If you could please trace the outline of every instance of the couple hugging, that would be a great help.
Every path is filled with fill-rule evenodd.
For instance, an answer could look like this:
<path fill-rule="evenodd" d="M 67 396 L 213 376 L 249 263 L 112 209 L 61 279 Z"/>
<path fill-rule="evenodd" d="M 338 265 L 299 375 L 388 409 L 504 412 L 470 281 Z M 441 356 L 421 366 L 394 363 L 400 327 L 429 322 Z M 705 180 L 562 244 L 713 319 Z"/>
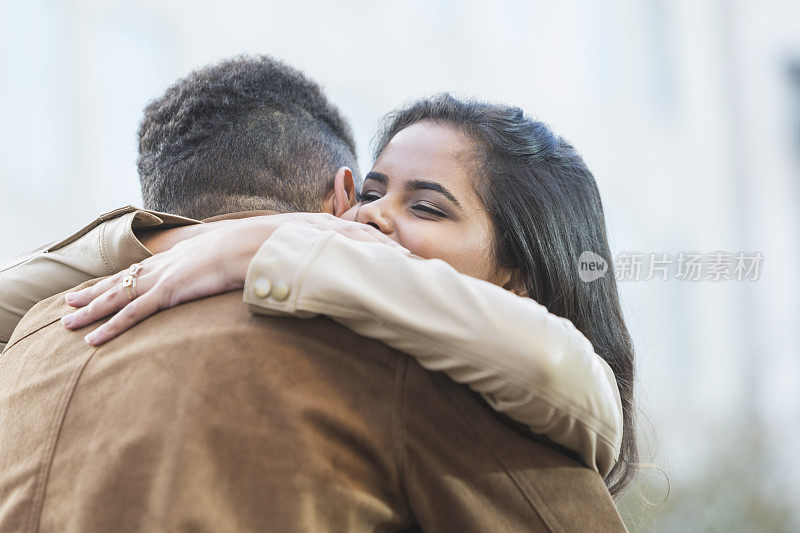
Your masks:
<path fill-rule="evenodd" d="M 621 312 L 613 273 L 588 284 L 578 277 L 578 257 L 586 249 L 610 258 L 601 200 L 592 175 L 573 146 L 516 107 L 458 99 L 446 94 L 419 100 L 387 115 L 376 141 L 373 168 L 361 178 L 349 125 L 315 83 L 287 64 L 264 56 L 235 58 L 191 73 L 146 107 L 140 130 L 138 167 L 145 209 L 125 207 L 104 215 L 75 234 L 10 261 L 0 271 L 0 397 L 0 531 L 624 531 L 613 500 L 636 475 L 636 447 L 633 422 L 633 348 Z"/>

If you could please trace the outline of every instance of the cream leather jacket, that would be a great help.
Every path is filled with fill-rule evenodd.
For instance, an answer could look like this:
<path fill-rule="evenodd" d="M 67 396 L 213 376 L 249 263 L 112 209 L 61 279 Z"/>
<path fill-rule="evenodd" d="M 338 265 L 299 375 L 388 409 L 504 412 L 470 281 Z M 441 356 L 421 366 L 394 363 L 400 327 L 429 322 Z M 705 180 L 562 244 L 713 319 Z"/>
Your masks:
<path fill-rule="evenodd" d="M 334 232 L 287 224 L 275 231 L 250 262 L 243 299 L 253 313 L 290 315 L 303 318 L 324 314 L 361 335 L 374 338 L 415 357 L 424 368 L 447 373 L 449 377 L 481 394 L 491 407 L 578 454 L 587 465 L 605 477 L 618 459 L 622 435 L 622 410 L 614 374 L 570 321 L 553 315 L 532 299 L 519 297 L 495 285 L 460 274 L 443 261 L 410 257 L 381 244 L 357 242 Z M 104 215 L 65 240 L 35 250 L 0 266 L 0 343 L 6 343 L 19 319 L 37 302 L 93 278 L 113 274 L 152 255 L 134 236 L 134 228 L 186 225 L 198 221 L 128 206 Z"/>

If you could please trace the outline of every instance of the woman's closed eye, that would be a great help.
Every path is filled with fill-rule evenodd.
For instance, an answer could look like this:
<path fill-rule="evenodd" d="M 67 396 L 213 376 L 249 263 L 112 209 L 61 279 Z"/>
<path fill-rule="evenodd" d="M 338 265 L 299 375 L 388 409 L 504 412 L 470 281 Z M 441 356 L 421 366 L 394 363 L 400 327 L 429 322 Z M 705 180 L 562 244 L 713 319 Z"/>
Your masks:
<path fill-rule="evenodd" d="M 434 216 L 442 218 L 447 218 L 446 214 L 432 205 L 427 203 L 417 203 L 412 206 L 412 209 L 421 212 Z"/>
<path fill-rule="evenodd" d="M 411 206 L 411 209 L 418 213 L 423 213 L 425 215 L 421 217 L 429 219 L 432 217 L 443 218 L 447 218 L 447 214 L 433 204 L 426 202 L 417 202 Z M 382 196 L 375 192 L 369 191 L 371 192 L 357 193 L 357 202 L 364 204 L 379 200 Z"/>
<path fill-rule="evenodd" d="M 372 192 L 368 192 L 366 193 L 357 193 L 356 198 L 357 202 L 362 203 L 367 203 L 376 200 L 382 197 L 376 193 Z"/>

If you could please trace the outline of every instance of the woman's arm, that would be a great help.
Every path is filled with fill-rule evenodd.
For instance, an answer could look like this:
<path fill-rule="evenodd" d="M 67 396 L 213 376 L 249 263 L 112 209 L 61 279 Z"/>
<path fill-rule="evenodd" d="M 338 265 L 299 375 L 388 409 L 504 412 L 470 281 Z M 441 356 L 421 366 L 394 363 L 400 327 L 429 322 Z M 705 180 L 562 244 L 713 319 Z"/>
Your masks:
<path fill-rule="evenodd" d="M 479 392 L 494 409 L 528 425 L 530 429 L 578 453 L 587 465 L 606 476 L 618 458 L 622 435 L 622 410 L 615 376 L 605 361 L 595 354 L 590 342 L 569 320 L 553 315 L 532 299 L 520 297 L 489 283 L 461 274 L 443 261 L 419 259 L 378 243 L 357 243 L 333 232 L 289 224 L 279 227 L 252 258 L 246 278 L 244 300 L 254 313 L 287 314 L 303 317 L 324 314 L 364 336 L 374 338 L 415 357 L 425 369 L 446 372 L 451 378 Z"/>
<path fill-rule="evenodd" d="M 77 232 L 58 242 L 43 246 L 0 265 L 0 352 L 4 347 L 14 329 L 25 313 L 38 302 L 90 279 L 113 274 L 133 263 L 151 256 L 150 246 L 155 245 L 154 252 L 163 250 L 180 237 L 189 238 L 188 234 L 181 236 L 170 234 L 170 242 L 165 241 L 166 235 L 151 233 L 154 228 L 162 229 L 195 224 L 194 220 L 172 215 L 138 209 L 132 206 L 127 206 L 102 215 Z M 152 230 L 140 240 L 134 232 Z"/>
<path fill-rule="evenodd" d="M 77 329 L 115 312 L 115 316 L 85 337 L 91 345 L 102 344 L 159 310 L 198 298 L 246 286 L 245 300 L 254 311 L 270 314 L 290 314 L 300 317 L 325 313 L 361 334 L 375 338 L 416 357 L 428 369 L 445 371 L 455 380 L 466 384 L 483 395 L 493 408 L 529 425 L 534 431 L 578 453 L 585 463 L 605 476 L 617 459 L 623 430 L 619 396 L 611 369 L 594 353 L 588 340 L 567 320 L 552 315 L 531 299 L 520 298 L 502 288 L 460 274 L 442 261 L 408 258 L 398 245 L 373 228 L 324 215 L 298 213 L 239 221 L 187 240 L 167 252 L 143 261 L 137 277 L 136 299 L 132 301 L 120 285 L 127 272 L 121 272 L 83 290 L 67 294 L 67 303 L 82 308 L 61 319 L 67 328 Z M 353 243 L 352 239 L 364 240 L 368 243 Z"/>

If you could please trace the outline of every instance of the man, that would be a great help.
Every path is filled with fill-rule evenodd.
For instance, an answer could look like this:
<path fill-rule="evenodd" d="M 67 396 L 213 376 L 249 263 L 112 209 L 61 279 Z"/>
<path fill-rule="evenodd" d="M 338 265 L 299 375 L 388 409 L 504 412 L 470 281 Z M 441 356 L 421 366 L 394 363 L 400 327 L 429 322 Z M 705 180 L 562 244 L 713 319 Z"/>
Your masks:
<path fill-rule="evenodd" d="M 569 530 L 588 526 L 595 531 L 623 529 L 601 478 L 544 442 L 522 436 L 487 409 L 473 394 L 441 375 L 429 373 L 401 354 L 322 319 L 307 321 L 249 316 L 236 294 L 227 294 L 176 307 L 137 326 L 135 338 L 126 334 L 97 349 L 62 328 L 58 320 L 69 311 L 59 296 L 40 303 L 19 323 L 0 361 L 0 496 L 0 530 L 76 530 L 396 530 L 420 525 L 427 530 Z M 148 107 L 140 135 L 140 170 L 145 206 L 196 218 L 256 209 L 320 211 L 330 199 L 328 177 L 343 165 L 357 168 L 349 129 L 315 85 L 285 65 L 263 58 L 228 62 L 195 73 Z M 137 255 L 104 250 L 111 231 L 129 232 L 136 216 L 151 224 L 181 225 L 187 219 L 134 211 L 121 226 L 91 225 L 68 242 L 51 247 L 54 252 L 98 230 L 99 260 L 112 271 Z M 150 248 L 167 248 L 172 234 L 141 235 Z"/>
<path fill-rule="evenodd" d="M 330 194 L 337 169 L 348 166 L 355 181 L 360 180 L 352 134 L 349 125 L 326 99 L 319 86 L 294 69 L 268 58 L 235 60 L 194 72 L 168 89 L 163 96 L 146 107 L 139 134 L 138 168 L 145 211 L 128 207 L 109 212 L 66 239 L 52 243 L 0 267 L 3 284 L 15 284 L 14 290 L 0 288 L 0 350 L 7 341 L 17 322 L 37 301 L 95 277 L 108 275 L 173 245 L 180 236 L 191 234 L 192 228 L 185 228 L 183 234 L 154 231 L 193 223 L 200 219 L 251 210 L 332 212 Z M 70 267 L 58 269 L 57 289 L 52 288 L 52 273 L 57 265 Z M 6 272 L 25 262 L 24 276 Z M 45 276 L 51 284 L 39 282 Z"/>

